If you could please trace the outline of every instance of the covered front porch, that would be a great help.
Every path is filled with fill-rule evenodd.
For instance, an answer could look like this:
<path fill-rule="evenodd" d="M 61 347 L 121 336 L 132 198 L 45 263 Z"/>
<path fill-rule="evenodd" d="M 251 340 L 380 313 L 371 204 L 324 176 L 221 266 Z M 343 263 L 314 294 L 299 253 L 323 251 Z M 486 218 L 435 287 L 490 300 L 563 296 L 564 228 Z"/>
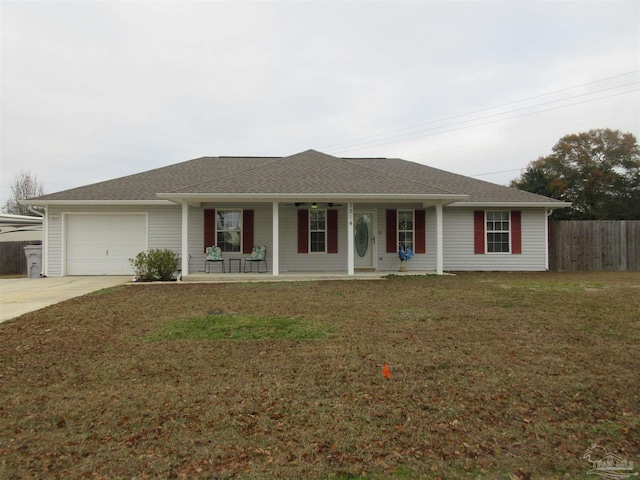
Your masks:
<path fill-rule="evenodd" d="M 390 274 L 399 272 L 400 262 L 397 255 L 400 235 L 400 219 L 389 221 L 389 211 L 417 212 L 421 213 L 421 231 L 414 225 L 412 234 L 415 241 L 422 235 L 423 249 L 425 236 L 429 245 L 427 254 L 416 255 L 414 271 L 410 268 L 408 274 L 444 274 L 443 247 L 443 207 L 458 199 L 445 196 L 416 195 L 400 199 L 396 196 L 370 197 L 354 203 L 353 199 L 317 197 L 288 199 L 238 198 L 237 204 L 247 205 L 256 227 L 254 245 L 268 245 L 268 272 L 260 274 L 239 273 L 234 269 L 234 273 L 202 273 L 201 257 L 204 244 L 195 248 L 200 238 L 194 239 L 193 234 L 199 230 L 199 226 L 190 224 L 208 209 L 225 208 L 233 204 L 230 198 L 171 198 L 181 204 L 182 240 L 181 250 L 183 278 L 187 281 L 229 281 L 237 277 L 238 281 L 260 280 L 266 277 L 281 277 L 285 280 L 356 277 L 361 278 L 381 278 Z M 335 251 L 328 246 L 324 253 L 300 250 L 300 215 L 305 207 L 313 210 L 317 204 L 330 206 L 334 211 Z M 364 241 L 369 244 L 370 265 L 362 265 L 362 232 L 357 228 L 364 214 L 371 214 L 372 221 L 368 237 Z M 225 258 L 240 259 L 244 268 L 245 254 L 237 253 L 224 254 Z M 390 228 L 399 235 L 391 240 L 389 232 Z M 425 212 L 428 212 L 428 219 L 425 225 Z M 327 232 L 327 245 L 331 244 Z M 297 221 L 298 230 L 294 225 Z"/>

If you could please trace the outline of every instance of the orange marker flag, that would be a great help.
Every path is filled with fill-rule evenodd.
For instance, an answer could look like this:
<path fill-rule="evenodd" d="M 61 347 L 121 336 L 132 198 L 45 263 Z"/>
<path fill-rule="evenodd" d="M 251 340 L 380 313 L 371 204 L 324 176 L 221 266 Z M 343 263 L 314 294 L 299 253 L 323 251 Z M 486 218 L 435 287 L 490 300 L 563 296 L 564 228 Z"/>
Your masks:
<path fill-rule="evenodd" d="M 392 378 L 391 377 L 391 372 L 388 364 L 386 363 L 384 363 L 384 365 L 382 369 L 382 374 L 388 379 Z"/>

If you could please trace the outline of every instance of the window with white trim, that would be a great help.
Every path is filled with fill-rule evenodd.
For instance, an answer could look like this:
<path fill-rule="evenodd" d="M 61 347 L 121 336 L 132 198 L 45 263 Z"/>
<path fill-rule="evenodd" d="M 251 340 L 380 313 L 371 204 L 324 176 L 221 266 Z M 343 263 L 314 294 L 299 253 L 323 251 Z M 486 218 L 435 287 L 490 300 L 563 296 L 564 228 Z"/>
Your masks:
<path fill-rule="evenodd" d="M 398 226 L 398 248 L 405 248 L 411 247 L 412 251 L 414 248 L 414 237 L 415 231 L 414 210 L 397 210 Z"/>
<path fill-rule="evenodd" d="M 326 253 L 326 244 L 327 246 L 326 237 L 327 231 L 326 210 L 320 209 L 311 209 L 309 216 L 309 236 L 310 252 L 315 253 Z"/>
<path fill-rule="evenodd" d="M 222 252 L 233 253 L 240 253 L 242 250 L 242 210 L 216 210 L 216 244 L 221 248 Z"/>
<path fill-rule="evenodd" d="M 510 211 L 486 211 L 486 243 L 487 253 L 510 253 Z"/>

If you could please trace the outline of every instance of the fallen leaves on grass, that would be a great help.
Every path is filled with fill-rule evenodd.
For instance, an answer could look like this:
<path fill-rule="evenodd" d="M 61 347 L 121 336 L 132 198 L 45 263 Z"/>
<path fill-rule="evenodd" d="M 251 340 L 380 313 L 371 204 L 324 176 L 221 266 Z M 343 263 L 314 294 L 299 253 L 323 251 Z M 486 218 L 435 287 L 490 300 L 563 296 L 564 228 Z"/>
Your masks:
<path fill-rule="evenodd" d="M 217 314 L 204 317 L 196 317 L 164 323 L 159 331 L 147 335 L 145 339 L 153 341 L 172 340 L 249 340 L 272 339 L 307 340 L 328 337 L 333 329 L 326 324 L 308 321 L 298 317 L 242 315 L 234 314 Z"/>
<path fill-rule="evenodd" d="M 480 478 L 585 478 L 589 466 L 582 458 L 586 447 L 597 442 L 635 462 L 640 461 L 640 383 L 639 274 L 483 274 L 442 277 L 397 277 L 378 282 L 321 282 L 203 285 L 187 284 L 126 286 L 64 302 L 0 325 L 0 477 L 7 478 Z M 379 374 L 380 358 L 394 360 L 393 383 Z M 181 336 L 168 334 L 176 325 L 187 327 Z M 310 340 L 297 327 L 313 332 Z M 157 334 L 160 341 L 144 340 Z"/>

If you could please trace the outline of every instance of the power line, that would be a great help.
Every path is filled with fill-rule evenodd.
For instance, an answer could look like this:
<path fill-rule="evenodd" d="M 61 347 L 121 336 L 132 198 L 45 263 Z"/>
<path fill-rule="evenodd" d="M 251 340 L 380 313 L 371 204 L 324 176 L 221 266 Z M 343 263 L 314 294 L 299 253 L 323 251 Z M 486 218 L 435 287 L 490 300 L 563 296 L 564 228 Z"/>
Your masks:
<path fill-rule="evenodd" d="M 482 142 L 438 149 L 409 155 L 404 158 L 409 159 L 440 152 L 457 149 L 473 147 L 483 145 L 520 138 L 533 135 L 537 135 L 565 129 L 579 127 L 607 121 L 630 117 L 638 117 L 640 112 L 634 112 L 634 114 L 611 117 L 583 123 L 563 126 L 559 127 L 553 129 L 524 134 Z M 480 174 L 478 175 L 470 175 L 472 176 L 487 175 L 485 174 Z"/>
<path fill-rule="evenodd" d="M 557 90 L 543 94 L 533 96 L 522 99 L 509 102 L 495 106 L 489 107 L 463 114 L 459 114 L 419 124 L 390 131 L 367 136 L 348 141 L 328 145 L 318 148 L 321 150 L 356 142 L 367 139 L 386 135 L 398 132 L 412 129 L 457 118 L 475 114 L 481 112 L 519 103 L 537 98 L 543 97 L 570 90 L 621 77 L 640 72 L 640 69 L 608 77 L 594 81 L 585 83 L 578 85 Z"/>
<path fill-rule="evenodd" d="M 432 127 L 427 129 L 410 132 L 404 134 L 396 135 L 377 140 L 372 140 L 356 144 L 346 148 L 356 147 L 365 145 L 374 144 L 377 142 L 384 141 L 416 134 L 439 129 L 468 123 L 495 117 L 542 106 L 547 105 L 595 94 L 640 83 L 640 81 L 638 81 L 614 87 L 607 88 L 593 92 L 577 95 L 526 107 L 516 109 L 505 112 L 498 113 L 452 123 L 447 125 Z"/>
<path fill-rule="evenodd" d="M 613 117 L 602 119 L 596 121 L 559 127 L 554 129 L 519 135 L 492 141 L 476 143 L 477 144 L 470 144 L 458 147 L 454 147 L 436 150 L 435 151 L 425 152 L 417 155 L 421 155 L 443 151 L 460 148 L 464 148 L 503 141 L 521 137 L 541 134 L 559 130 L 561 129 L 578 127 L 622 118 L 632 117 L 636 117 L 640 112 L 634 112 L 633 114 Z M 527 168 L 527 166 L 518 168 L 500 171 L 477 174 L 467 176 L 475 177 L 485 176 L 504 173 L 508 173 L 517 171 L 521 171 Z M 411 155 L 406 158 L 416 157 L 416 155 Z"/>
<path fill-rule="evenodd" d="M 487 173 L 480 174 L 474 175 L 470 175 L 470 177 L 476 177 L 489 175 L 505 173 L 508 173 L 522 170 L 522 168 L 516 168 L 518 169 L 513 169 L 500 171 Z"/>
<path fill-rule="evenodd" d="M 382 143 L 378 143 L 374 145 L 368 145 L 360 146 L 356 145 L 357 148 L 351 148 L 344 150 L 339 150 L 332 154 L 341 154 L 353 151 L 396 143 L 400 141 L 413 140 L 455 131 L 459 130 L 487 125 L 513 119 L 560 109 L 574 106 L 623 95 L 640 91 L 639 89 L 618 93 L 597 98 L 560 106 L 514 116 L 473 125 L 470 125 L 442 131 L 407 138 L 399 140 L 384 141 L 389 139 L 381 139 Z M 468 122 L 459 122 L 463 124 Z M 505 112 L 509 114 L 513 112 Z M 441 129 L 445 127 L 437 127 Z M 373 142 L 365 142 L 369 144 Z M 422 133 L 420 132 L 412 132 L 415 133 Z"/>

